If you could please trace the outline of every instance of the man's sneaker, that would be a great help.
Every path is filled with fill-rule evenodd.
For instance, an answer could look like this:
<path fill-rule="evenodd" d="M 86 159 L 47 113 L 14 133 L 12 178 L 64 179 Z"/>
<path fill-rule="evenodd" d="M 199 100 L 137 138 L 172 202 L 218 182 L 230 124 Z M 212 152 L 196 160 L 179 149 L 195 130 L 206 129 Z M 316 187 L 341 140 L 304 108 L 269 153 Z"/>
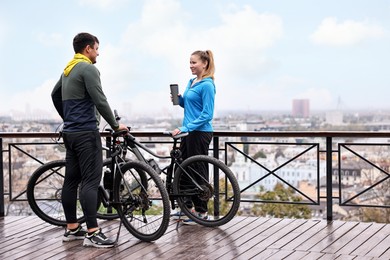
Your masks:
<path fill-rule="evenodd" d="M 62 240 L 65 242 L 76 240 L 79 240 L 84 239 L 85 235 L 87 232 L 79 225 L 77 229 L 73 230 L 66 230 Z"/>
<path fill-rule="evenodd" d="M 98 230 L 91 234 L 91 235 L 87 233 L 85 236 L 83 244 L 83 246 L 90 246 L 100 248 L 107 248 L 114 247 L 115 243 L 116 242 L 112 240 L 107 238 L 102 232 L 101 229 L 98 229 Z"/>
<path fill-rule="evenodd" d="M 173 220 L 187 220 L 189 219 L 183 212 L 179 211 L 177 211 L 177 212 L 170 215 Z"/>
<path fill-rule="evenodd" d="M 196 218 L 200 218 L 206 220 L 208 219 L 207 211 L 206 213 L 195 212 L 194 214 L 198 217 Z M 188 220 L 183 220 L 183 224 L 188 225 L 196 225 L 197 223 L 191 219 L 186 219 Z"/>

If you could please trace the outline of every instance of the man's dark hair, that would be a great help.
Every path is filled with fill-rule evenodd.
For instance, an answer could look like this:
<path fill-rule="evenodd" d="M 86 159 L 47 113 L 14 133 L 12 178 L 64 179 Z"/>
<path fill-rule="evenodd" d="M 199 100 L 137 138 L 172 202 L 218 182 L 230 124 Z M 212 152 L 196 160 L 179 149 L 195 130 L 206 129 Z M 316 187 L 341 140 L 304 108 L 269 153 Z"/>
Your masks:
<path fill-rule="evenodd" d="M 94 46 L 95 42 L 98 43 L 99 43 L 99 41 L 97 37 L 91 34 L 83 32 L 76 35 L 73 40 L 73 46 L 75 53 L 81 53 L 89 44 L 92 48 Z"/>

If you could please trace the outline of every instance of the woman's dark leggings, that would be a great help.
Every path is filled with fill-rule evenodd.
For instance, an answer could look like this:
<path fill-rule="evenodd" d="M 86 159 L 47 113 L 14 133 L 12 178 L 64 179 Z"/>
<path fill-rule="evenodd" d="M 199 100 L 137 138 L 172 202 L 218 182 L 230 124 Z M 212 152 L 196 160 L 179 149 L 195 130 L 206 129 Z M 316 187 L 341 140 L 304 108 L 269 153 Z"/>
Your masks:
<path fill-rule="evenodd" d="M 195 155 L 208 155 L 209 146 L 213 136 L 212 132 L 193 131 L 189 133 L 190 134 L 182 139 L 180 145 L 180 149 L 182 153 L 182 158 L 185 159 Z M 208 211 L 207 205 L 207 201 L 200 200 L 197 196 L 193 196 L 186 201 L 186 206 L 189 208 L 195 207 L 195 211 L 202 213 L 204 213 Z M 199 166 L 204 168 L 198 170 L 203 173 L 203 177 L 208 178 L 208 169 L 206 165 L 205 169 L 204 166 Z M 202 180 L 196 179 L 201 184 Z"/>
<path fill-rule="evenodd" d="M 67 223 L 76 223 L 77 221 L 76 211 L 77 203 L 77 195 L 79 190 L 79 198 L 86 221 L 87 229 L 98 227 L 97 218 L 96 220 L 97 210 L 98 187 L 101 180 L 103 163 L 102 156 L 102 148 L 101 139 L 99 131 L 89 131 L 87 132 L 63 133 L 64 142 L 66 149 L 66 163 L 65 178 L 62 193 L 62 203 L 65 213 Z"/>

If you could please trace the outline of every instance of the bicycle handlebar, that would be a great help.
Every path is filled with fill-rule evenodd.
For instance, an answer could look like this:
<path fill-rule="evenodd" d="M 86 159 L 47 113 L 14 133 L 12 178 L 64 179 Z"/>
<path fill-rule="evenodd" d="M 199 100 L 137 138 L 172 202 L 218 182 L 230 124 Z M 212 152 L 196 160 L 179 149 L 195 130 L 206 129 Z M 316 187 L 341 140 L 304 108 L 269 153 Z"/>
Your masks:
<path fill-rule="evenodd" d="M 171 132 L 167 131 L 164 131 L 163 134 L 166 135 L 167 135 L 173 138 L 174 139 L 178 139 L 186 136 L 190 134 L 187 132 L 183 132 L 178 134 L 174 136 L 173 136 Z"/>

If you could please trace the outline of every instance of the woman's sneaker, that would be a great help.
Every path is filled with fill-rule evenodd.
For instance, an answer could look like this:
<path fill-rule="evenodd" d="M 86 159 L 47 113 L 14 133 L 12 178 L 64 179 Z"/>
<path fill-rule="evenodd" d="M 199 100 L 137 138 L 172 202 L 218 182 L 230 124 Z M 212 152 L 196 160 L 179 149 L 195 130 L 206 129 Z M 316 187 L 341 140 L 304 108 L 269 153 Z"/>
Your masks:
<path fill-rule="evenodd" d="M 207 211 L 206 213 L 195 212 L 195 216 L 196 214 L 197 218 L 200 218 L 206 220 L 208 219 Z M 183 224 L 188 225 L 196 225 L 197 223 L 191 219 L 188 218 L 187 220 L 183 220 Z"/>
<path fill-rule="evenodd" d="M 62 240 L 65 242 L 76 240 L 80 240 L 85 238 L 85 236 L 87 233 L 81 226 L 80 224 L 77 229 L 74 230 L 70 230 L 66 229 L 65 233 Z"/>
<path fill-rule="evenodd" d="M 186 220 L 190 219 L 183 213 L 184 212 L 178 211 L 177 212 L 170 215 L 171 219 L 176 220 Z"/>
<path fill-rule="evenodd" d="M 107 238 L 102 232 L 101 229 L 98 229 L 98 230 L 91 234 L 87 233 L 85 236 L 83 244 L 83 246 L 90 246 L 100 248 L 107 248 L 114 247 L 115 243 L 116 242 L 112 240 Z"/>

